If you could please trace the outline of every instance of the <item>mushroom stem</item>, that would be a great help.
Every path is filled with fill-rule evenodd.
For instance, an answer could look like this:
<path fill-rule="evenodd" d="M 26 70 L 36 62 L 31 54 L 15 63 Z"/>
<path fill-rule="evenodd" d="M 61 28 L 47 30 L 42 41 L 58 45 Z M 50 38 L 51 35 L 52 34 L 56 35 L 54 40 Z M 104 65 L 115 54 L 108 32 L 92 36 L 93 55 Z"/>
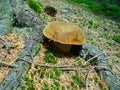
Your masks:
<path fill-rule="evenodd" d="M 58 42 L 54 42 L 55 47 L 59 48 L 60 50 L 67 53 L 68 51 L 69 53 L 71 49 L 71 45 L 66 44 L 62 44 Z"/>

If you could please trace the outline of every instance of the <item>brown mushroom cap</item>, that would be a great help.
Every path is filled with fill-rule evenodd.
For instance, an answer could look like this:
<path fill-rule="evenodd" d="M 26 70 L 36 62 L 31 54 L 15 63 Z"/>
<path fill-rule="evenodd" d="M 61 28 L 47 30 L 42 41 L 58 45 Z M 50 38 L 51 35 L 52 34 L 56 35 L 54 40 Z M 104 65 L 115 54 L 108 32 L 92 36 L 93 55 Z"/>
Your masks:
<path fill-rule="evenodd" d="M 53 22 L 47 25 L 43 31 L 43 35 L 49 39 L 54 41 L 57 42 L 64 44 L 77 45 L 81 45 L 85 43 L 86 41 L 85 35 L 81 29 L 76 25 L 75 25 L 72 23 L 67 23 L 58 21 L 54 21 L 56 22 Z"/>

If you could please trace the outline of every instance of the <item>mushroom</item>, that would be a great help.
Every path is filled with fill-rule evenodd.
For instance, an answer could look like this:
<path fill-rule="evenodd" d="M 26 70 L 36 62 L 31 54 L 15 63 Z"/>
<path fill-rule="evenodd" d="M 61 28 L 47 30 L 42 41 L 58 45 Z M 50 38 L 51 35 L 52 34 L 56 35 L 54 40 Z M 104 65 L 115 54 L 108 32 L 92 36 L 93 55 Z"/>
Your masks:
<path fill-rule="evenodd" d="M 45 27 L 43 31 L 43 35 L 50 40 L 51 40 L 53 41 L 55 46 L 59 48 L 61 51 L 66 52 L 70 52 L 70 51 L 72 47 L 72 45 L 76 46 L 80 45 L 79 46 L 83 45 L 86 41 L 85 35 L 81 29 L 76 25 L 73 25 L 75 24 L 69 22 L 69 23 L 59 21 L 55 21 L 53 22 L 52 22 Z"/>

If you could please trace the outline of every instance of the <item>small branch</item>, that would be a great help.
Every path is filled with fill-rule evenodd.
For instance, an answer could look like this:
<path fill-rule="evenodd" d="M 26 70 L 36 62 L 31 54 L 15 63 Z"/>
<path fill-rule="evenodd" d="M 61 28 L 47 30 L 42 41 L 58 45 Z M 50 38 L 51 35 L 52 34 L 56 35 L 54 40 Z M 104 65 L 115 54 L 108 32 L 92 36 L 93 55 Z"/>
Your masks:
<path fill-rule="evenodd" d="M 90 75 L 94 68 L 98 67 L 101 68 L 108 70 L 112 72 L 113 72 L 113 71 L 109 69 L 104 66 L 91 66 L 93 67 L 89 68 L 89 71 L 86 77 L 85 83 L 86 89 L 87 90 L 88 90 L 88 80 Z"/>
<path fill-rule="evenodd" d="M 61 70 L 65 71 L 69 71 L 82 70 L 88 70 L 88 68 L 58 68 Z"/>
<path fill-rule="evenodd" d="M 51 65 L 39 64 L 29 61 L 25 60 L 21 58 L 18 58 L 21 60 L 27 62 L 31 64 L 33 64 L 37 66 L 44 67 L 55 68 L 59 68 L 59 69 L 64 71 L 68 71 L 81 70 L 87 70 L 87 68 L 78 68 L 66 67 L 69 65 L 59 66 Z"/>
<path fill-rule="evenodd" d="M 93 68 L 93 66 L 91 70 L 90 68 L 89 71 L 86 77 L 85 83 L 86 89 L 87 90 L 88 90 L 88 81 L 91 71 L 92 73 Z"/>
<path fill-rule="evenodd" d="M 88 68 L 80 68 L 72 67 L 74 68 L 70 67 L 67 67 L 67 65 L 63 66 L 59 66 L 51 65 L 39 64 L 29 61 L 25 60 L 21 58 L 18 58 L 21 60 L 27 62 L 31 64 L 33 64 L 37 66 L 44 67 L 55 68 L 59 68 L 61 70 L 67 71 L 68 69 L 68 71 L 81 70 L 88 70 Z M 104 69 L 109 70 L 112 72 L 113 71 L 103 66 L 92 66 L 92 68 L 94 68 L 99 67 Z"/>
<path fill-rule="evenodd" d="M 5 40 L 1 37 L 0 38 L 0 43 L 5 44 Z"/>
<path fill-rule="evenodd" d="M 18 65 L 14 64 L 10 64 L 1 60 L 0 59 L 0 64 L 2 64 L 6 66 L 13 67 L 18 67 Z"/>
<path fill-rule="evenodd" d="M 89 59 L 84 63 L 86 64 L 94 59 L 99 56 L 105 53 L 103 52 L 101 53 L 100 53 Z"/>

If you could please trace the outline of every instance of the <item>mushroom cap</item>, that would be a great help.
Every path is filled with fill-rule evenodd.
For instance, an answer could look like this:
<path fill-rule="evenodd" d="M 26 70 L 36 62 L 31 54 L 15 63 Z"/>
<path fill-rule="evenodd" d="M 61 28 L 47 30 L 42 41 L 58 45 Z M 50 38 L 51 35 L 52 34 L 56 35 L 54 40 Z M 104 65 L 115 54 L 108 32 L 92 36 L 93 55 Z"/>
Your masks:
<path fill-rule="evenodd" d="M 47 25 L 43 31 L 43 35 L 49 39 L 54 41 L 57 42 L 64 44 L 77 45 L 81 45 L 85 43 L 86 41 L 85 35 L 81 29 L 76 25 L 75 25 L 72 23 L 67 23 L 58 21 L 54 21 L 56 22 L 53 22 Z"/>

